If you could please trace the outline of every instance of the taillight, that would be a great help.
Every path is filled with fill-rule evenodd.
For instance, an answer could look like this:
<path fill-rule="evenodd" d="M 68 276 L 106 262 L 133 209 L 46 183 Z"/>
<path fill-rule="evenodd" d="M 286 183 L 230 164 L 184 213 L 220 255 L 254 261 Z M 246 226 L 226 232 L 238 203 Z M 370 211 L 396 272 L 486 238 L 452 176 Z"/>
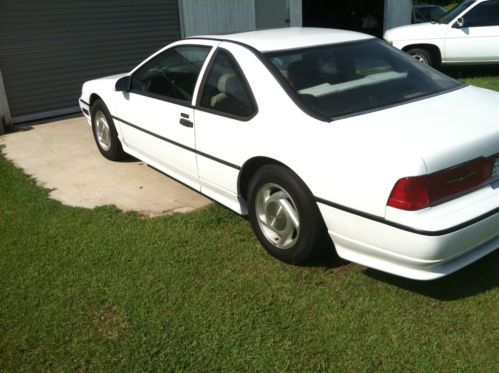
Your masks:
<path fill-rule="evenodd" d="M 492 181 L 494 161 L 498 156 L 497 154 L 489 158 L 479 158 L 452 168 L 441 171 L 428 175 L 403 178 L 397 181 L 390 195 L 387 205 L 396 208 L 411 211 L 418 210 L 445 202 L 472 191 Z"/>
<path fill-rule="evenodd" d="M 403 178 L 398 181 L 393 189 L 388 202 L 388 206 L 410 211 L 418 210 L 430 206 L 430 199 L 428 185 L 428 176 L 424 176 Z"/>

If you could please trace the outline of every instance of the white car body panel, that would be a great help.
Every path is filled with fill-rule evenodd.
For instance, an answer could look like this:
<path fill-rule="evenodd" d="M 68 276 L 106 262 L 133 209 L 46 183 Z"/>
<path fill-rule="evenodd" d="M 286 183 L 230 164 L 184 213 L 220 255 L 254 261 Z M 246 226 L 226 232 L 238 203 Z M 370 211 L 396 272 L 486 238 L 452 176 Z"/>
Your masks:
<path fill-rule="evenodd" d="M 495 26 L 479 27 L 467 27 L 457 28 L 453 27 L 459 18 L 464 17 L 468 12 L 481 3 L 488 0 L 479 0 L 454 18 L 449 24 L 429 23 L 423 23 L 398 27 L 386 31 L 383 38 L 397 48 L 402 50 L 406 50 L 414 46 L 423 45 L 431 45 L 438 48 L 440 52 L 442 64 L 472 64 L 499 63 L 499 25 Z"/>
<path fill-rule="evenodd" d="M 397 48 L 403 50 L 411 46 L 415 45 L 430 44 L 436 46 L 440 51 L 442 58 L 442 62 L 446 62 L 445 49 L 445 42 L 448 29 L 448 25 L 445 25 L 433 23 L 420 23 L 417 24 L 402 26 L 387 30 L 384 34 L 384 39 Z"/>
<path fill-rule="evenodd" d="M 329 233 L 333 240 L 338 255 L 343 258 L 369 267 L 378 269 L 401 276 L 421 280 L 433 280 L 453 272 L 499 248 L 499 238 L 497 234 L 497 227 L 499 220 L 498 214 L 480 222 L 477 226 L 466 227 L 456 232 L 438 236 L 424 235 L 407 231 L 369 219 L 365 219 L 350 213 L 320 204 L 319 205 L 325 221 L 335 221 L 334 225 L 328 228 Z"/>
<path fill-rule="evenodd" d="M 312 31 L 301 32 L 291 29 L 238 34 L 230 36 L 214 36 L 215 40 L 195 38 L 177 42 L 159 51 L 155 55 L 175 45 L 207 45 L 213 47 L 201 71 L 190 107 L 135 94 L 115 91 L 113 86 L 121 75 L 85 82 L 79 105 L 89 113 L 89 105 L 97 94 L 105 102 L 114 119 L 124 151 L 142 160 L 241 214 L 247 214 L 246 203 L 240 194 L 239 176 L 246 163 L 256 157 L 270 158 L 292 169 L 305 183 L 317 199 L 320 210 L 338 253 L 343 258 L 398 275 L 423 280 L 434 279 L 453 272 L 499 247 L 499 213 L 482 218 L 499 207 L 499 188 L 492 184 L 441 205 L 412 212 L 387 207 L 387 201 L 394 185 L 401 177 L 429 174 L 478 157 L 489 157 L 499 152 L 499 93 L 473 87 L 465 87 L 452 92 L 360 115 L 356 115 L 326 123 L 310 116 L 299 108 L 253 51 L 237 43 L 247 43 L 258 49 L 269 50 L 273 38 L 280 35 L 280 49 L 316 44 Z M 258 108 L 257 114 L 245 121 L 211 113 L 196 106 L 197 93 L 211 56 L 217 47 L 223 47 L 234 56 L 249 83 Z M 343 42 L 349 34 L 352 40 L 360 40 L 362 34 L 344 32 L 318 31 L 317 44 L 330 43 L 336 35 Z M 178 124 L 182 113 L 195 123 L 192 129 Z M 468 109 L 473 101 L 473 115 Z M 480 219 L 475 223 L 467 225 L 472 219 Z"/>
<path fill-rule="evenodd" d="M 309 46 L 312 40 L 314 46 L 331 44 L 331 42 L 334 38 L 334 43 L 341 43 L 368 39 L 374 37 L 361 33 L 344 30 L 312 28 L 288 27 L 290 28 L 265 30 L 265 33 L 256 33 L 252 31 L 229 35 L 223 35 L 223 39 L 237 42 L 244 40 L 245 44 L 249 45 L 263 53 L 276 50 L 276 40 L 282 47 L 282 49 L 295 49 Z M 202 37 L 220 39 L 220 35 L 210 35 Z"/>
<path fill-rule="evenodd" d="M 445 45 L 444 54 L 446 63 L 495 63 L 499 62 L 499 26 L 490 26 L 486 27 L 474 27 L 457 29 L 452 27 L 448 29 L 445 41 Z"/>
<path fill-rule="evenodd" d="M 194 110 L 182 106 L 136 94 L 130 93 L 127 98 L 115 106 L 115 115 L 119 118 L 127 118 L 127 121 L 145 130 L 156 134 L 173 142 L 182 144 L 191 149 L 195 149 L 195 139 L 193 129 L 177 125 L 182 113 L 188 115 L 192 118 L 194 114 Z M 197 172 L 196 155 L 191 151 L 183 148 L 154 136 L 118 121 L 126 144 L 128 148 L 143 154 L 139 158 L 146 157 L 154 159 L 176 178 L 194 188 L 199 190 L 197 183 Z M 142 111 L 136 111 L 136 107 L 141 107 Z"/>

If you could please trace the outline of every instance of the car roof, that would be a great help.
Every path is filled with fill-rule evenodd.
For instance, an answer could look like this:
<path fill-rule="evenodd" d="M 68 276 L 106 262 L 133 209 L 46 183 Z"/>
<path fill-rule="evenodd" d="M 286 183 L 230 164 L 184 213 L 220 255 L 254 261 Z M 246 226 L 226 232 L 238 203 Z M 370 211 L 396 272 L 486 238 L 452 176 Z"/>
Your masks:
<path fill-rule="evenodd" d="M 206 38 L 218 40 L 226 40 L 251 46 L 261 52 L 268 52 L 301 48 L 340 43 L 370 39 L 375 37 L 369 35 L 351 31 L 335 29 L 321 28 L 289 27 L 286 28 L 263 30 L 238 33 L 223 35 L 209 35 L 195 36 L 190 38 Z"/>

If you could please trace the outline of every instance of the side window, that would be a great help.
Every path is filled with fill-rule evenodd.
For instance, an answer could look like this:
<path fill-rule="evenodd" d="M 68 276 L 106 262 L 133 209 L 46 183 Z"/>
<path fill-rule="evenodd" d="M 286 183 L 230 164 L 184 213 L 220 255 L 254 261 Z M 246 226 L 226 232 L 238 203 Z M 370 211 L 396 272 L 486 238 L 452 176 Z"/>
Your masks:
<path fill-rule="evenodd" d="M 233 58 L 229 53 L 223 50 L 219 50 L 216 55 L 206 80 L 199 104 L 202 107 L 237 116 L 244 117 L 249 117 L 256 111 L 252 96 L 244 78 Z"/>
<path fill-rule="evenodd" d="M 420 23 L 425 21 L 424 18 L 424 17 L 418 9 L 414 9 L 413 12 L 413 23 Z"/>
<path fill-rule="evenodd" d="M 137 93 L 143 93 L 187 102 L 191 101 L 198 76 L 205 60 L 210 50 L 210 47 L 198 46 L 179 46 L 167 50 L 146 63 L 133 73 L 131 90 Z"/>
<path fill-rule="evenodd" d="M 499 26 L 499 0 L 492 0 L 479 4 L 463 16 L 465 27 L 476 27 L 495 26 Z"/>

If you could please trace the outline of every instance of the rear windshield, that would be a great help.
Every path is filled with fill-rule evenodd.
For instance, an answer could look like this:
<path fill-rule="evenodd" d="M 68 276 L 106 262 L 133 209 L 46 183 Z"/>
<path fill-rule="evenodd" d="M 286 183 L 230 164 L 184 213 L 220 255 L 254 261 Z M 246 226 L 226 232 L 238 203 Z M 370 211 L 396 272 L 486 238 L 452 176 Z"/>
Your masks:
<path fill-rule="evenodd" d="M 427 66 L 398 50 L 377 39 L 371 40 L 303 49 L 268 53 L 266 55 L 282 77 L 303 102 L 307 106 L 322 117 L 332 119 L 398 104 L 458 88 L 463 84 Z"/>

